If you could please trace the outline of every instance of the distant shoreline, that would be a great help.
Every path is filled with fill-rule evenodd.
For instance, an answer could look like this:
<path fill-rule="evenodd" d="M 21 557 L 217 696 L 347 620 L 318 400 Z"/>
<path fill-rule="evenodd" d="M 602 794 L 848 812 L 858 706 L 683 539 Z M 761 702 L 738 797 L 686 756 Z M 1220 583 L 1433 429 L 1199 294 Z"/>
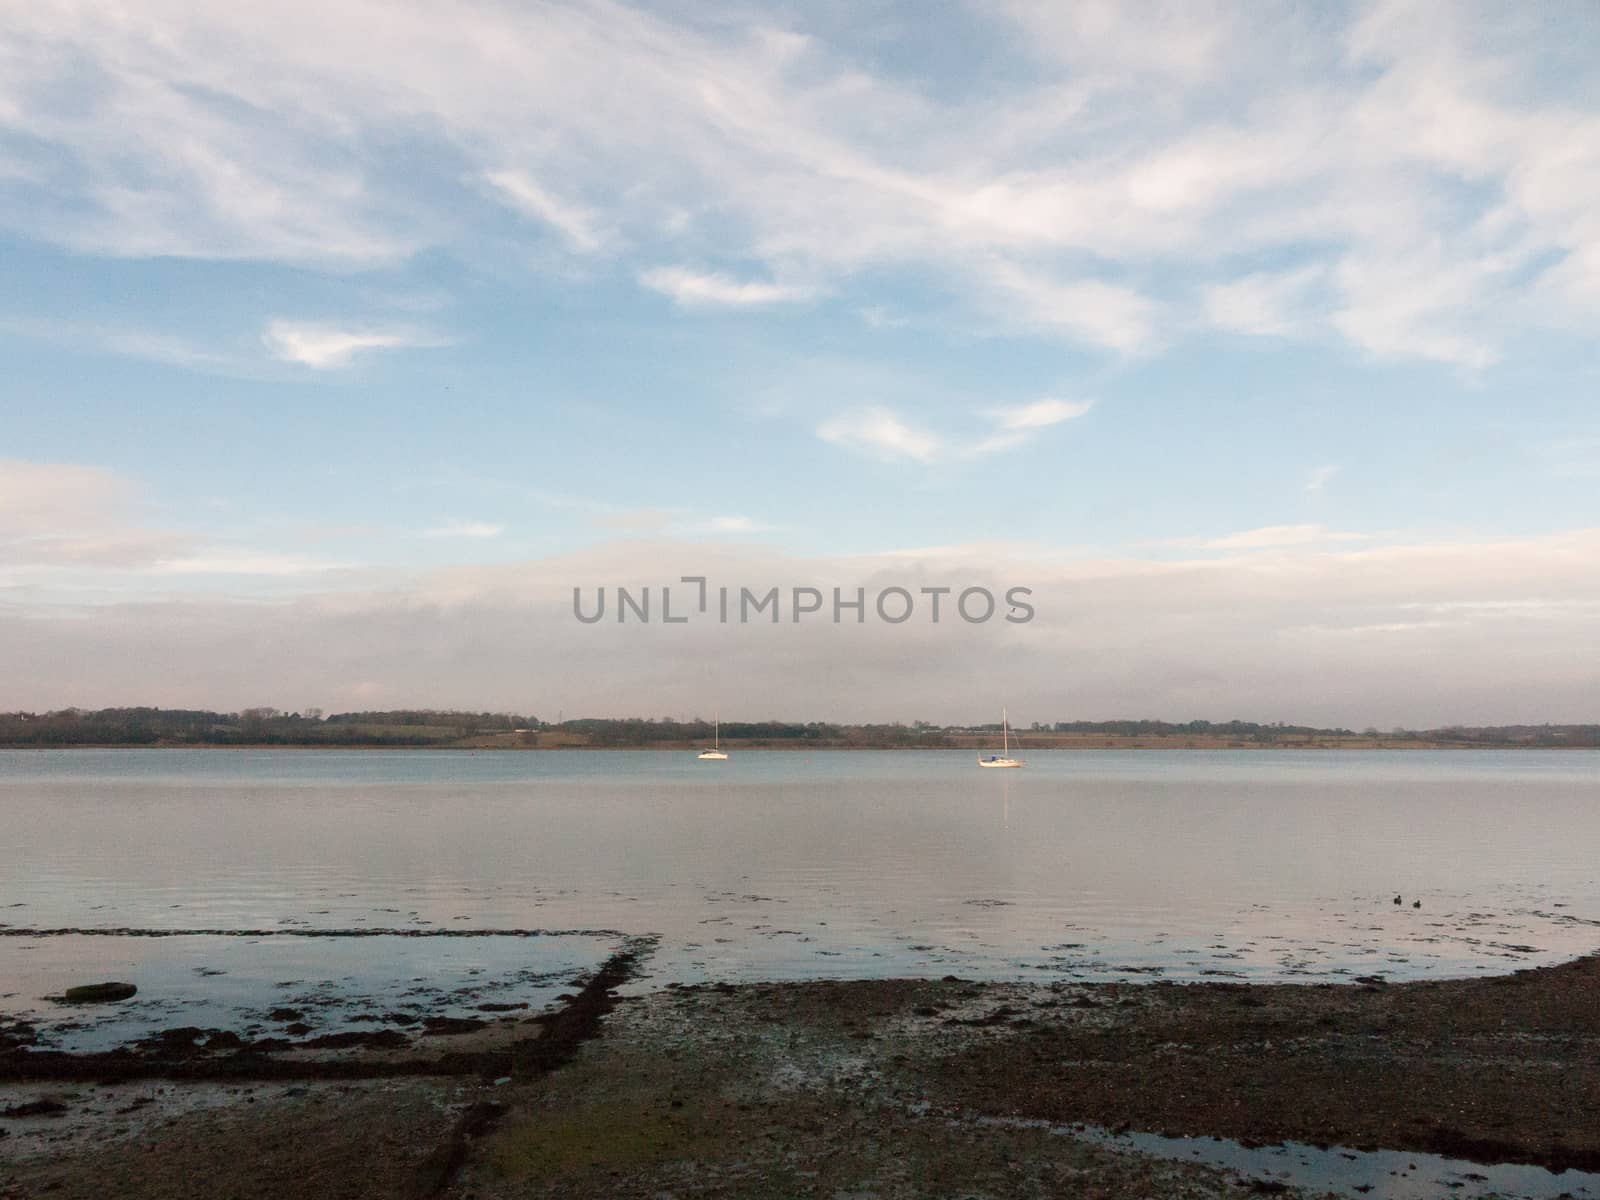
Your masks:
<path fill-rule="evenodd" d="M 548 722 L 527 714 L 407 709 L 330 714 L 314 707 L 302 713 L 263 707 L 233 712 L 139 707 L 0 713 L 0 748 L 272 748 L 497 750 L 616 749 L 697 752 L 715 741 L 735 750 L 957 750 L 988 753 L 1000 749 L 1005 734 L 1000 723 L 944 724 L 761 720 L 708 722 L 699 719 L 584 717 Z M 1600 747 L 1600 723 L 1478 726 L 1454 725 L 1424 729 L 1323 727 L 1279 721 L 1120 719 L 1035 722 L 1008 730 L 1012 746 L 1023 752 L 1050 750 L 1429 749 Z"/>
<path fill-rule="evenodd" d="M 1596 747 L 1579 745 L 1518 744 L 1386 739 L 1275 743 L 1255 742 L 1225 742 L 1204 739 L 1137 737 L 1091 737 L 1072 740 L 1041 735 L 1041 740 L 1013 747 L 1018 755 L 1041 751 L 1079 752 L 1113 750 L 1192 751 L 1205 753 L 1237 750 L 1271 752 L 1390 750 L 1395 751 L 1440 750 L 1463 751 L 1507 750 L 1560 752 L 1592 750 Z M 653 743 L 638 745 L 586 745 L 486 744 L 478 738 L 458 744 L 409 744 L 233 743 L 129 743 L 0 744 L 0 752 L 95 750 L 281 751 L 565 753 L 623 752 L 692 753 L 705 748 L 698 742 Z M 920 752 L 965 753 L 993 748 L 975 738 L 972 745 L 855 744 L 814 742 L 799 744 L 784 741 L 742 742 L 724 740 L 723 748 L 730 752 Z"/>

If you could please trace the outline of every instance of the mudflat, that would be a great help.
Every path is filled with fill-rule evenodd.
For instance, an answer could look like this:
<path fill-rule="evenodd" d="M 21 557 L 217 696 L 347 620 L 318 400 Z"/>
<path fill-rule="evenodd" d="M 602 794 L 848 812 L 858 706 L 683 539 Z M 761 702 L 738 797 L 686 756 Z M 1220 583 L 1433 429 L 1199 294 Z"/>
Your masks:
<path fill-rule="evenodd" d="M 1119 1130 L 1431 1153 L 1480 1164 L 1526 1163 L 1589 1173 L 1600 1163 L 1600 957 L 1488 979 L 1328 985 L 979 983 L 959 979 L 685 986 L 619 999 L 631 959 L 611 961 L 565 1007 L 538 1019 L 505 1018 L 442 1051 L 438 1040 L 311 1053 L 184 1037 L 140 1051 L 51 1058 L 21 1043 L 0 1054 L 0 1138 L 0 1197 L 78 1197 L 659 1196 L 1234 1196 L 1305 1193 L 1264 1174 L 1151 1157 L 1107 1144 Z"/>

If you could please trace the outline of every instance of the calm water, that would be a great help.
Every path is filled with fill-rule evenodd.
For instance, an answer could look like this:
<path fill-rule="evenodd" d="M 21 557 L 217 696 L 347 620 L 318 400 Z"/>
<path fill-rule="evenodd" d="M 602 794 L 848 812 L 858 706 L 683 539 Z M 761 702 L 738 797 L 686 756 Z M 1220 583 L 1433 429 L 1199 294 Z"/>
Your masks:
<path fill-rule="evenodd" d="M 177 1006 L 256 1008 L 332 988 L 378 1009 L 404 996 L 543 1001 L 627 935 L 658 935 L 646 988 L 674 979 L 953 974 L 1017 978 L 1314 978 L 1458 976 L 1559 960 L 1600 947 L 1600 752 L 1032 752 L 1023 772 L 979 771 L 970 752 L 737 753 L 725 764 L 699 764 L 690 753 L 521 753 L 250 751 L 0 752 L 0 920 L 14 930 L 68 927 L 258 931 L 247 937 L 0 937 L 0 1010 L 41 1011 L 40 996 L 84 979 L 133 978 L 152 1023 Z M 304 928 L 452 932 L 474 928 L 563 931 L 542 937 L 311 939 L 271 935 Z"/>

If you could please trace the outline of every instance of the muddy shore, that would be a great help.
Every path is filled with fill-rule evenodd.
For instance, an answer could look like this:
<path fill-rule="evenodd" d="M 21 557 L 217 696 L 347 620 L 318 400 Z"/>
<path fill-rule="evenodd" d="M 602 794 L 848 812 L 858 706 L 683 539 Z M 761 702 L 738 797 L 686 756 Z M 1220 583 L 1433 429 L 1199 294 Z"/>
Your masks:
<path fill-rule="evenodd" d="M 1600 1172 L 1600 957 L 1488 979 L 1330 985 L 976 983 L 956 979 L 668 987 L 643 997 L 616 997 L 634 960 L 618 955 L 552 1014 L 500 1018 L 459 1039 L 406 1036 L 404 1042 L 309 1051 L 193 1037 L 101 1055 L 51 1055 L 19 1041 L 0 1051 L 0 1112 L 0 1197 L 124 1197 L 609 1196 L 1224 1196 L 1312 1194 L 1261 1172 L 1203 1166 L 1119 1151 L 1073 1127 L 1235 1139 L 1430 1153 L 1481 1164 L 1526 1163 L 1569 1172 Z"/>

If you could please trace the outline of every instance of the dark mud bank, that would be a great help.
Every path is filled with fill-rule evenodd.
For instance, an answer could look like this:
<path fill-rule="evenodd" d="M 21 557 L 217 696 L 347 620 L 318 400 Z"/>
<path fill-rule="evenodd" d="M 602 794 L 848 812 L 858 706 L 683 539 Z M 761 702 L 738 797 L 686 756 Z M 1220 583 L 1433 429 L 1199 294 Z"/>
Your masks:
<path fill-rule="evenodd" d="M 631 977 L 648 948 L 635 943 L 611 955 L 560 1008 L 525 1019 L 501 1018 L 532 1029 L 497 1049 L 453 1051 L 428 1055 L 403 1053 L 415 1047 L 412 1033 L 395 1027 L 335 1034 L 296 1043 L 277 1036 L 250 1040 L 230 1031 L 179 1026 L 115 1051 L 76 1053 L 38 1049 L 32 1042 L 32 1027 L 21 1024 L 0 1031 L 0 1082 L 120 1083 L 150 1079 L 197 1082 L 371 1079 L 404 1076 L 530 1077 L 554 1069 L 569 1060 L 582 1042 L 598 1034 L 602 1019 L 617 1003 L 615 990 Z M 440 1017 L 421 1021 L 422 1031 L 435 1036 L 473 1032 L 488 1023 Z M 294 1057 L 288 1054 L 308 1050 L 388 1051 L 390 1056 Z"/>
<path fill-rule="evenodd" d="M 1488 979 L 1366 985 L 1106 984 L 1035 1000 L 1026 1014 L 1006 1014 L 1004 1032 L 929 1064 L 925 1071 L 936 1090 L 973 1112 L 1192 1137 L 1209 1136 L 1259 1143 L 1295 1141 L 1318 1147 L 1412 1150 L 1483 1163 L 1523 1163 L 1559 1170 L 1600 1171 L 1600 975 L 1600 956 Z"/>

